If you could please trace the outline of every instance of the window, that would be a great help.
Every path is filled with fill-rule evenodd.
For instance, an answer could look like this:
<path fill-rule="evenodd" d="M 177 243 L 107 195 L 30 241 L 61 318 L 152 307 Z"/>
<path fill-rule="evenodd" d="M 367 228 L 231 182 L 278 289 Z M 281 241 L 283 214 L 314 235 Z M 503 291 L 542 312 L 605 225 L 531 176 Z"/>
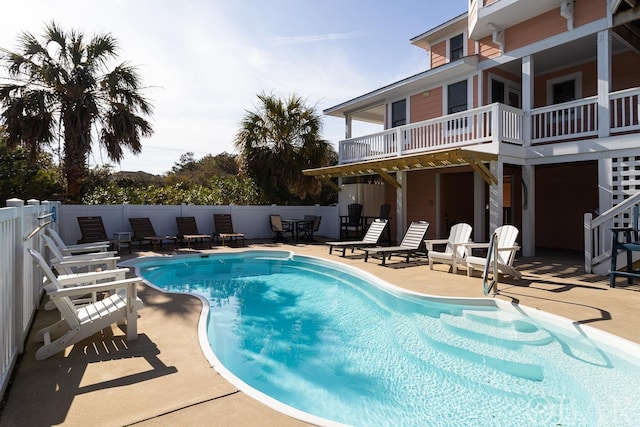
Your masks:
<path fill-rule="evenodd" d="M 403 100 L 392 103 L 391 110 L 391 127 L 396 127 L 401 126 L 406 124 L 406 100 Z"/>
<path fill-rule="evenodd" d="M 576 99 L 576 87 L 575 80 L 570 80 L 558 83 L 552 85 L 552 98 L 553 104 L 556 104 L 571 101 Z"/>
<path fill-rule="evenodd" d="M 454 61 L 460 59 L 464 56 L 464 43 L 463 34 L 460 34 L 450 39 L 450 55 L 449 57 L 450 61 Z"/>
<path fill-rule="evenodd" d="M 467 108 L 467 81 L 465 80 L 460 82 L 449 85 L 447 89 L 447 96 L 448 108 L 447 113 L 450 114 L 466 110 Z"/>

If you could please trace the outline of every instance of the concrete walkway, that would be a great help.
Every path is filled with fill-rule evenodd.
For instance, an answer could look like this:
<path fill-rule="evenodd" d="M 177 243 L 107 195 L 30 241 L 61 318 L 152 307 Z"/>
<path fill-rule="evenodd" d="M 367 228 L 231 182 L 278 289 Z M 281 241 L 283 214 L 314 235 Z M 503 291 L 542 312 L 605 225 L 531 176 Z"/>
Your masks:
<path fill-rule="evenodd" d="M 142 285 L 139 290 L 145 305 L 138 322 L 139 337 L 137 341 L 127 342 L 122 331 L 114 326 L 44 361 L 34 361 L 37 345 L 30 336 L 0 413 L 0 426 L 49 426 L 54 425 L 83 426 L 171 426 L 175 425 L 240 426 L 286 426 L 305 425 L 262 404 L 236 389 L 213 370 L 201 351 L 196 330 L 202 303 L 196 298 L 184 295 L 166 294 Z M 582 258 L 558 256 L 517 259 L 516 266 L 524 274 L 521 280 L 503 279 L 499 286 L 499 298 L 554 313 L 640 343 L 640 285 L 626 285 L 621 278 L 616 289 L 608 288 L 608 278 L 584 274 Z M 269 242 L 255 242 L 247 247 L 287 249 L 300 254 L 318 256 L 362 268 L 398 286 L 432 295 L 483 297 L 480 277 L 467 278 L 463 267 L 456 275 L 449 273 L 447 266 L 438 265 L 430 272 L 426 258 L 405 263 L 397 257 L 384 267 L 375 259 L 364 264 L 361 252 L 343 257 L 328 254 L 327 246 L 320 244 L 276 245 Z M 34 321 L 33 332 L 57 320 L 57 312 L 39 310 Z M 207 252 L 239 249 L 217 247 Z M 130 256 L 153 255 L 149 251 Z"/>

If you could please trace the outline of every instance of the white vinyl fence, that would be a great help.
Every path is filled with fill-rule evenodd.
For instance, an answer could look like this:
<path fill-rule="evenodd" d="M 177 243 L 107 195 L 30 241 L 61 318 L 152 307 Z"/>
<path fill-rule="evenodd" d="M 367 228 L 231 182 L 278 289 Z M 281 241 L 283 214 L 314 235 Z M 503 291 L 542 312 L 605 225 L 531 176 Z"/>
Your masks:
<path fill-rule="evenodd" d="M 155 205 L 62 205 L 58 202 L 41 202 L 31 199 L 26 205 L 23 200 L 12 199 L 7 201 L 7 208 L 0 208 L 0 396 L 4 394 L 19 355 L 24 351 L 24 343 L 43 292 L 41 272 L 35 266 L 25 250 L 29 247 L 42 252 L 46 249 L 41 237 L 45 227 L 54 227 L 66 243 L 75 243 L 82 236 L 76 218 L 80 216 L 101 216 L 109 237 L 116 233 L 131 231 L 128 219 L 132 217 L 149 217 L 156 232 L 161 235 L 177 235 L 176 216 L 194 216 L 201 233 L 213 233 L 213 213 L 231 213 L 234 229 L 245 234 L 246 239 L 268 239 L 273 236 L 269 222 L 269 214 L 280 214 L 283 218 L 298 219 L 308 215 L 323 216 L 317 235 L 333 239 L 339 238 L 339 206 L 204 206 L 182 205 L 175 206 Z"/>

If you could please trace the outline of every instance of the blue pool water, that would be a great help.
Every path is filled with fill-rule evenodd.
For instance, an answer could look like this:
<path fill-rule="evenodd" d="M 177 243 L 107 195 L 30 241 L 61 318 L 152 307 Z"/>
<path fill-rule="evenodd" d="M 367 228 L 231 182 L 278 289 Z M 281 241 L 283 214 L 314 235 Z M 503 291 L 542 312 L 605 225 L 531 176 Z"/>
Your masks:
<path fill-rule="evenodd" d="M 311 422 L 357 425 L 484 426 L 637 426 L 639 421 L 640 345 L 549 315 L 532 313 L 524 308 L 507 305 L 490 299 L 447 300 L 406 293 L 356 269 L 328 261 L 277 251 L 250 251 L 232 254 L 142 259 L 129 262 L 146 281 L 166 291 L 193 293 L 210 302 L 206 332 L 218 369 L 231 376 L 230 380 L 243 389 L 251 386 L 253 395 L 268 396 L 278 401 L 295 416 L 311 413 Z"/>

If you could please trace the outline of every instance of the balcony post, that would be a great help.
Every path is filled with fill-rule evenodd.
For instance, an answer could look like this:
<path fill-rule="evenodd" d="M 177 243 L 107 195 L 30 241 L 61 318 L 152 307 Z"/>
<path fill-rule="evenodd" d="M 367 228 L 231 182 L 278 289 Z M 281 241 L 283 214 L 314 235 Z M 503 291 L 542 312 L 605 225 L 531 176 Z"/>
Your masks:
<path fill-rule="evenodd" d="M 526 147 L 531 145 L 532 126 L 531 113 L 534 103 L 534 60 L 533 56 L 529 55 L 522 58 L 522 69 L 521 73 L 522 87 L 522 104 L 523 116 L 522 131 L 523 145 Z"/>
<path fill-rule="evenodd" d="M 396 143 L 396 153 L 398 157 L 402 156 L 404 145 L 404 141 L 402 127 L 397 127 L 395 131 Z"/>
<path fill-rule="evenodd" d="M 597 36 L 597 62 L 598 84 L 598 113 L 597 117 L 598 129 L 598 137 L 606 137 L 610 135 L 610 105 L 609 96 L 611 84 L 611 44 L 612 42 L 609 28 L 599 32 Z"/>

